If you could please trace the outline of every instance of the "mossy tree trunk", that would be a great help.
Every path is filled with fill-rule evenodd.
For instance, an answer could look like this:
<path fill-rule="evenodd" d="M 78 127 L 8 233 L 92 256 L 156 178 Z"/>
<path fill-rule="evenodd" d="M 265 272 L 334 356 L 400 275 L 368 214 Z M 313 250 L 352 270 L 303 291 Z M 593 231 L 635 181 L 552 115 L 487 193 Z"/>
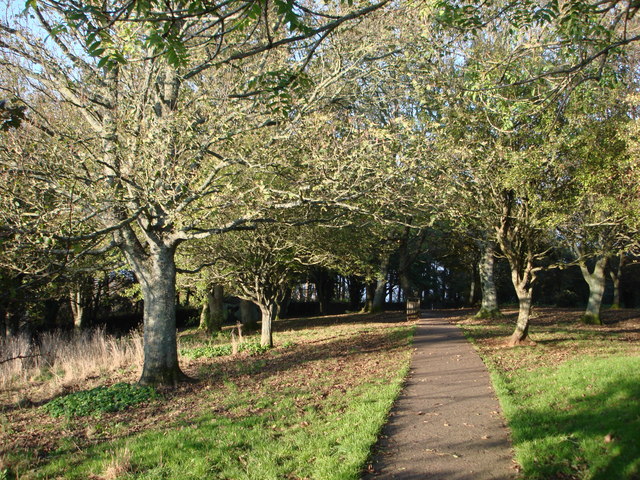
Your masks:
<path fill-rule="evenodd" d="M 600 317 L 601 306 L 605 288 L 606 278 L 605 271 L 608 258 L 604 256 L 596 259 L 591 271 L 585 261 L 580 261 L 579 264 L 582 274 L 589 287 L 589 297 L 587 306 L 583 318 L 584 323 L 601 325 L 602 321 Z"/>
<path fill-rule="evenodd" d="M 178 363 L 176 325 L 176 305 L 175 301 L 176 283 L 175 246 L 156 244 L 149 255 L 141 256 L 141 252 L 125 249 L 124 252 L 133 267 L 141 287 L 143 297 L 144 359 L 143 369 L 139 382 L 143 385 L 163 385 L 174 386 L 188 378 L 181 370 Z"/>
<path fill-rule="evenodd" d="M 224 318 L 224 289 L 222 285 L 214 284 L 209 287 L 206 291 L 201 313 L 199 328 L 204 330 L 211 334 L 215 334 L 221 331 Z"/>
<path fill-rule="evenodd" d="M 509 340 L 509 345 L 513 346 L 528 343 L 533 343 L 528 340 L 530 316 L 531 318 L 532 298 L 533 292 L 532 283 L 526 281 L 517 274 L 512 273 L 512 279 L 519 303 L 519 309 L 516 327 Z"/>
<path fill-rule="evenodd" d="M 512 282 L 519 300 L 519 312 L 516 327 L 508 341 L 511 346 L 535 343 L 529 340 L 529 325 L 531 313 L 533 290 L 534 284 L 537 279 L 537 273 L 542 268 L 535 265 L 546 253 L 539 243 L 540 232 L 530 222 L 529 207 L 525 199 L 516 200 L 514 191 L 506 189 L 503 193 L 502 214 L 500 218 L 500 223 L 496 230 L 498 242 L 502 252 L 509 262 Z"/>
<path fill-rule="evenodd" d="M 480 311 L 475 315 L 479 318 L 495 318 L 501 316 L 497 299 L 497 291 L 495 281 L 495 264 L 496 244 L 492 241 L 487 241 L 482 244 L 483 249 L 481 259 L 479 263 L 479 272 L 482 298 Z"/>

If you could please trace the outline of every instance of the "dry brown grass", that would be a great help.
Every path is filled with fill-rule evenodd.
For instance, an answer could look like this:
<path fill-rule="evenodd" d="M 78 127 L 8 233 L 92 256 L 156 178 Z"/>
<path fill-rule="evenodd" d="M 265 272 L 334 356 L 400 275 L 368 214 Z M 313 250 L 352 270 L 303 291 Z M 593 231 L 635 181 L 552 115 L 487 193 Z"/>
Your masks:
<path fill-rule="evenodd" d="M 119 339 L 105 333 L 104 328 L 71 333 L 56 331 L 43 334 L 37 344 L 25 336 L 11 337 L 0 341 L 0 360 L 13 359 L 0 364 L 0 390 L 12 388 L 20 388 L 35 381 L 57 386 L 78 382 L 90 376 L 142 363 L 143 355 L 143 343 L 141 331 Z"/>
<path fill-rule="evenodd" d="M 123 448 L 123 449 L 115 451 L 111 459 L 106 466 L 105 471 L 98 477 L 94 477 L 98 480 L 116 480 L 129 473 L 133 470 L 131 459 L 132 455 L 128 447 Z"/>

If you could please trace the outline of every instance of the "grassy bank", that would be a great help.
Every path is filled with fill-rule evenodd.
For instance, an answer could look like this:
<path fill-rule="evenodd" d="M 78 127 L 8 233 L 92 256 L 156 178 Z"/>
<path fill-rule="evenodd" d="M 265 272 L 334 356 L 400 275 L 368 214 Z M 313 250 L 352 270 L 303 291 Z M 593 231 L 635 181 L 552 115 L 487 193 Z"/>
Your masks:
<path fill-rule="evenodd" d="M 532 337 L 538 345 L 505 350 L 501 344 L 513 328 L 515 313 L 502 320 L 465 320 L 460 323 L 477 346 L 489 369 L 511 431 L 517 461 L 522 467 L 522 477 L 529 479 L 639 479 L 640 472 L 640 312 L 605 312 L 606 325 L 601 327 L 583 325 L 576 320 L 580 312 L 539 309 L 533 321 Z"/>
<path fill-rule="evenodd" d="M 20 478 L 111 479 L 357 479 L 407 371 L 413 327 L 397 315 L 362 316 L 358 315 L 318 319 L 280 322 L 276 339 L 278 348 L 265 352 L 248 349 L 234 356 L 224 355 L 226 338 L 213 343 L 196 332 L 186 332 L 181 347 L 184 369 L 200 381 L 196 384 L 183 385 L 178 390 L 159 392 L 160 397 L 121 411 L 86 416 L 53 418 L 40 406 L 15 408 L 5 404 L 3 416 L 3 437 L 10 438 L 10 444 L 2 446 L 1 460 L 7 472 Z M 188 356 L 191 350 L 199 352 L 193 359 Z"/>

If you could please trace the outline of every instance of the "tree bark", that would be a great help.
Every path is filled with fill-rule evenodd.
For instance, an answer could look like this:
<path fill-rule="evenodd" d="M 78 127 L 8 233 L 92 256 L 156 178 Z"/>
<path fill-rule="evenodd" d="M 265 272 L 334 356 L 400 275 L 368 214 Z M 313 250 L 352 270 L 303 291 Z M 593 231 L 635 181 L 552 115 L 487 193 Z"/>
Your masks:
<path fill-rule="evenodd" d="M 518 203 L 512 190 L 504 190 L 503 195 L 503 209 L 500 224 L 496 229 L 497 237 L 502 252 L 508 260 L 510 265 L 512 282 L 519 301 L 519 313 L 516 327 L 508 342 L 512 346 L 526 344 L 536 344 L 528 339 L 530 317 L 532 302 L 533 286 L 537 278 L 537 272 L 541 268 L 534 265 L 541 255 L 536 251 L 539 247 L 537 243 L 539 232 L 528 224 L 528 206 L 526 202 Z"/>
<path fill-rule="evenodd" d="M 365 302 L 362 311 L 366 313 L 371 313 L 373 308 L 373 301 L 375 293 L 376 286 L 376 282 L 367 282 L 365 285 Z"/>
<path fill-rule="evenodd" d="M 612 280 L 613 284 L 613 300 L 612 309 L 617 309 L 621 308 L 621 289 L 620 287 L 623 267 L 626 260 L 626 257 L 624 253 L 620 253 L 619 260 L 617 268 L 610 271 L 610 276 Z"/>
<path fill-rule="evenodd" d="M 415 237 L 412 237 L 412 229 L 406 226 L 400 240 L 398 251 L 398 277 L 400 286 L 402 290 L 404 299 L 416 298 L 419 294 L 411 276 L 411 270 L 413 265 L 418 257 L 422 253 L 422 249 L 427 232 L 427 230 L 422 228 Z"/>
<path fill-rule="evenodd" d="M 83 293 L 81 287 L 76 290 L 70 292 L 70 306 L 72 314 L 73 320 L 73 325 L 76 330 L 80 330 L 84 326 L 85 312 L 84 303 L 85 305 L 85 300 L 83 297 Z"/>
<path fill-rule="evenodd" d="M 224 318 L 224 289 L 222 285 L 216 284 L 207 289 L 202 309 L 199 328 L 203 329 L 211 334 L 217 333 L 221 331 Z"/>
<path fill-rule="evenodd" d="M 9 310 L 6 321 L 6 326 L 7 336 L 12 337 L 18 336 L 21 329 L 22 317 L 21 313 L 12 308 Z"/>
<path fill-rule="evenodd" d="M 282 318 L 282 317 L 287 315 L 291 301 L 292 297 L 292 288 L 287 288 L 284 292 L 284 294 L 278 304 L 278 318 Z"/>
<path fill-rule="evenodd" d="M 176 282 L 175 249 L 162 245 L 157 245 L 146 259 L 142 259 L 129 251 L 125 251 L 140 282 L 143 298 L 144 350 L 144 361 L 142 374 L 138 383 L 144 385 L 166 385 L 175 386 L 179 381 L 189 380 L 179 368 L 177 350 L 175 288 Z"/>
<path fill-rule="evenodd" d="M 604 294 L 606 278 L 605 271 L 608 258 L 604 256 L 597 259 L 592 272 L 590 271 L 586 263 L 582 262 L 579 263 L 582 274 L 589 287 L 589 297 L 584 316 L 582 318 L 585 323 L 602 325 L 602 321 L 600 315 L 602 300 Z"/>
<path fill-rule="evenodd" d="M 277 315 L 277 304 L 274 302 L 266 302 L 259 305 L 261 313 L 261 346 L 266 347 L 273 347 L 273 338 L 272 334 L 273 326 L 273 322 Z"/>
<path fill-rule="evenodd" d="M 480 310 L 475 316 L 479 318 L 496 318 L 501 316 L 498 304 L 494 273 L 495 269 L 495 254 L 496 246 L 494 242 L 488 241 L 483 244 L 483 252 L 479 267 L 480 281 L 482 297 Z"/>
<path fill-rule="evenodd" d="M 533 289 L 531 285 L 524 284 L 518 277 L 517 273 L 512 274 L 514 286 L 515 287 L 519 302 L 519 312 L 515 330 L 510 338 L 509 343 L 510 346 L 525 344 L 535 344 L 528 339 L 529 324 L 531 313 Z"/>
<path fill-rule="evenodd" d="M 389 256 L 385 256 L 381 261 L 380 268 L 376 280 L 376 285 L 371 309 L 372 313 L 377 313 L 383 311 L 386 294 L 387 278 L 390 260 Z"/>

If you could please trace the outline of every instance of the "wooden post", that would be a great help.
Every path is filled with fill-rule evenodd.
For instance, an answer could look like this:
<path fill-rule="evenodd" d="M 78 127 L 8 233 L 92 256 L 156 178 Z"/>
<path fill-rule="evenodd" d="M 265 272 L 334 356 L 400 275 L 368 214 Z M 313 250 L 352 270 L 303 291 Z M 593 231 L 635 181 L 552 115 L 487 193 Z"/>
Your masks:
<path fill-rule="evenodd" d="M 406 304 L 406 308 L 407 320 L 412 320 L 420 318 L 420 300 L 415 298 L 408 298 Z"/>

